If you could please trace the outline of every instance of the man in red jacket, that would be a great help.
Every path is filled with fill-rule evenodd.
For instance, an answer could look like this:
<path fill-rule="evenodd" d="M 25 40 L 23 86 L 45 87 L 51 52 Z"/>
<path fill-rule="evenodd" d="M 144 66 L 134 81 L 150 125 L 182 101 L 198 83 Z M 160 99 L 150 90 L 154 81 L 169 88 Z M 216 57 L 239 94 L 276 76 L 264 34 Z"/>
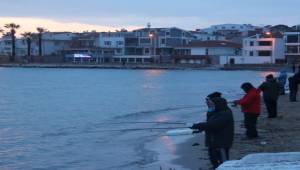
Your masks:
<path fill-rule="evenodd" d="M 260 90 L 256 89 L 251 83 L 243 83 L 241 87 L 244 91 L 246 93 L 244 97 L 241 99 L 234 102 L 237 105 L 241 105 L 242 112 L 244 113 L 244 122 L 246 130 L 246 135 L 248 138 L 249 139 L 253 139 L 258 137 L 257 128 L 256 130 L 257 119 L 261 112 L 261 101 Z"/>

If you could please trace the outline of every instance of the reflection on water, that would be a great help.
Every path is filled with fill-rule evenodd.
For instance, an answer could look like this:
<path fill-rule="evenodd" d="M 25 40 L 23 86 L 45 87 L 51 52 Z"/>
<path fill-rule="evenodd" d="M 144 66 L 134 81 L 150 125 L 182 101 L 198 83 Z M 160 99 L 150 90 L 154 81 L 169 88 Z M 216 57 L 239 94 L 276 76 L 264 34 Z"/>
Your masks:
<path fill-rule="evenodd" d="M 159 76 L 165 72 L 165 70 L 146 70 L 145 73 L 146 77 L 155 77 Z"/>
<path fill-rule="evenodd" d="M 170 117 L 167 115 L 159 115 L 158 119 L 157 117 L 157 122 L 166 122 L 170 121 Z"/>
<path fill-rule="evenodd" d="M 175 154 L 176 150 L 176 145 L 172 140 L 171 138 L 167 136 L 164 136 L 160 138 L 162 142 L 165 146 L 166 149 L 167 147 L 168 152 L 171 154 Z"/>

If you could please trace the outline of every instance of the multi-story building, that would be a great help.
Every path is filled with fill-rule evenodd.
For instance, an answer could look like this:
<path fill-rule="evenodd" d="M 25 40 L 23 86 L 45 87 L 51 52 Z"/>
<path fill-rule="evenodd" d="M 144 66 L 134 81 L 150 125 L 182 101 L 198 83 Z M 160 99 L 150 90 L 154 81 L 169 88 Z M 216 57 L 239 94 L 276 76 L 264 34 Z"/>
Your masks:
<path fill-rule="evenodd" d="M 242 46 L 243 45 L 228 41 L 202 41 L 196 40 L 198 41 L 191 41 L 189 44 L 181 46 L 175 48 L 175 53 L 173 59 L 174 63 L 179 63 L 198 64 L 219 64 L 220 57 L 223 56 L 233 56 L 240 55 Z"/>
<path fill-rule="evenodd" d="M 300 63 L 300 32 L 287 32 L 284 34 L 285 44 L 285 56 L 287 60 L 288 63 Z"/>
<path fill-rule="evenodd" d="M 3 56 L 10 56 L 12 53 L 12 41 L 10 36 L 5 36 L 1 38 L 0 39 L 0 55 Z M 27 54 L 27 43 L 25 39 L 21 38 L 22 39 L 16 39 L 15 45 L 16 47 L 16 56 L 26 56 Z M 32 47 L 31 50 L 31 52 L 33 52 L 35 51 L 34 47 Z"/>
<path fill-rule="evenodd" d="M 243 32 L 254 31 L 256 30 L 256 26 L 254 26 L 250 24 L 223 24 L 219 25 L 212 25 L 211 27 L 204 29 L 201 30 L 203 31 L 211 34 L 213 33 L 215 33 L 220 32 L 218 33 L 225 32 Z"/>
<path fill-rule="evenodd" d="M 171 28 L 146 28 L 133 31 L 135 37 L 127 37 L 125 45 L 125 52 L 128 56 L 133 54 L 140 55 L 151 56 L 156 63 L 167 63 L 171 62 L 171 57 L 175 46 L 181 46 L 189 43 L 193 38 L 190 32 L 177 28 L 173 27 Z"/>
<path fill-rule="evenodd" d="M 265 34 L 258 34 L 244 39 L 243 42 L 243 56 L 246 57 L 254 57 L 252 58 L 260 57 L 269 58 L 269 63 L 284 63 L 285 61 L 284 48 L 284 40 L 281 36 L 277 36 L 270 34 L 272 33 L 267 33 Z"/>
<path fill-rule="evenodd" d="M 216 40 L 222 40 L 222 41 L 226 40 L 225 36 L 220 35 L 216 33 L 212 33 L 212 34 L 204 32 L 198 31 L 191 31 L 191 33 L 195 40 L 205 41 Z"/>

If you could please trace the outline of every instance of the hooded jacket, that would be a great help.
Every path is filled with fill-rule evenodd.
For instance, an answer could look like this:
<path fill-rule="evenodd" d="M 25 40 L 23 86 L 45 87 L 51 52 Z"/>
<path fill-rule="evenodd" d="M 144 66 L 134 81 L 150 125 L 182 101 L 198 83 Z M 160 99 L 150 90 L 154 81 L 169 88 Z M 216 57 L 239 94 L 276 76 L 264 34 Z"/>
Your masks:
<path fill-rule="evenodd" d="M 263 96 L 264 100 L 278 100 L 278 99 L 280 92 L 280 86 L 278 82 L 277 83 L 276 79 L 272 79 L 270 80 L 269 80 L 260 85 L 259 88 L 262 92 L 263 90 Z"/>
<path fill-rule="evenodd" d="M 232 112 L 230 108 L 228 107 L 227 102 L 225 99 L 218 97 L 219 98 L 215 98 L 211 99 L 215 105 L 215 110 L 216 111 L 207 113 L 207 121 L 208 122 L 195 124 L 194 127 L 200 131 L 205 131 L 205 143 L 207 147 L 214 148 L 231 148 L 233 142 L 234 134 L 234 121 Z"/>
<path fill-rule="evenodd" d="M 251 114 L 260 115 L 261 111 L 261 101 L 260 90 L 253 88 L 248 91 L 243 98 L 237 101 L 237 104 L 241 105 L 242 112 L 245 113 Z"/>

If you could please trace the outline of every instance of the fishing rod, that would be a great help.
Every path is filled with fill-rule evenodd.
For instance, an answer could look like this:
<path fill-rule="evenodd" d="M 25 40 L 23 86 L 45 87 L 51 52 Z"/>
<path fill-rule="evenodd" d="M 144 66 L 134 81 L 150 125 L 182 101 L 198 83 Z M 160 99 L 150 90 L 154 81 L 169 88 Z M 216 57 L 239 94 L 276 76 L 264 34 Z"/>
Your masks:
<path fill-rule="evenodd" d="M 88 133 L 109 132 L 120 132 L 135 131 L 146 131 L 150 130 L 148 131 L 161 130 L 168 130 L 183 129 L 190 129 L 191 127 L 184 126 L 182 127 L 166 127 L 162 128 L 164 127 L 160 128 L 139 128 L 123 129 L 115 129 L 101 130 L 86 132 Z"/>
<path fill-rule="evenodd" d="M 184 122 L 164 122 L 148 121 L 131 121 L 127 122 L 118 122 L 104 123 L 101 124 L 161 124 L 176 125 L 185 125 L 188 123 Z"/>

